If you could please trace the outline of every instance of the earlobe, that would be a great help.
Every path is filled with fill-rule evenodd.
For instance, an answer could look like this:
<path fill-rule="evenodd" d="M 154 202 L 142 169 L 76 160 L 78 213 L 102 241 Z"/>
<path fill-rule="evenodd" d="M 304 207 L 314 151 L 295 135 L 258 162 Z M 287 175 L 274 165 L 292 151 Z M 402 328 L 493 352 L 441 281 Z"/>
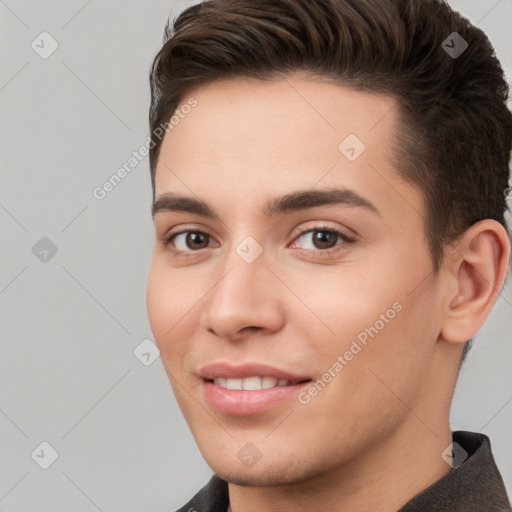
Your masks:
<path fill-rule="evenodd" d="M 475 335 L 485 322 L 497 298 L 504 283 L 507 271 L 510 253 L 510 242 L 507 232 L 503 226 L 494 220 L 487 219 L 477 223 L 468 229 L 458 241 L 457 257 L 444 263 L 452 268 L 450 274 L 456 278 L 456 290 L 450 292 L 452 296 L 448 297 L 441 334 L 441 338 L 451 343 L 464 343 Z"/>

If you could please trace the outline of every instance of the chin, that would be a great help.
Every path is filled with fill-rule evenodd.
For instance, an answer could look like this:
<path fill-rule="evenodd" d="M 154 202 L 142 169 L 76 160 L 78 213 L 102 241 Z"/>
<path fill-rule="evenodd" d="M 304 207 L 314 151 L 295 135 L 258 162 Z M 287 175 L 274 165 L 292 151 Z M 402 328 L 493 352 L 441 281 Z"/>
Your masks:
<path fill-rule="evenodd" d="M 322 471 L 316 472 L 307 469 L 304 464 L 294 460 L 293 466 L 284 464 L 275 463 L 271 466 L 267 465 L 263 465 L 263 461 L 259 461 L 256 466 L 251 468 L 241 467 L 227 467 L 220 464 L 210 466 L 217 475 L 224 480 L 232 484 L 247 487 L 271 487 L 298 484 L 306 481 L 318 475 Z"/>

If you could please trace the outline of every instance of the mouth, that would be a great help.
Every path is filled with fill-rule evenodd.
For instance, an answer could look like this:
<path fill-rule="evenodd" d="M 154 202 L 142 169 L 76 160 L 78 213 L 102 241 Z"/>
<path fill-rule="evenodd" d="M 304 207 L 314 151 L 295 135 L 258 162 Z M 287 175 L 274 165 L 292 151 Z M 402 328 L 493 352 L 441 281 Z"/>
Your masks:
<path fill-rule="evenodd" d="M 310 381 L 312 379 L 307 379 L 296 381 L 292 381 L 287 379 L 277 378 L 269 376 L 249 376 L 251 377 L 239 378 L 220 378 L 208 379 L 207 382 L 211 382 L 224 389 L 233 390 L 255 391 L 277 387 L 288 386 L 292 386 Z"/>
<path fill-rule="evenodd" d="M 202 379 L 205 399 L 211 407 L 224 414 L 235 416 L 243 416 L 260 413 L 284 405 L 286 400 L 294 398 L 312 379 L 306 376 L 298 376 L 276 368 L 258 364 L 247 364 L 240 366 L 235 366 L 225 363 L 215 363 L 202 368 L 199 374 Z"/>

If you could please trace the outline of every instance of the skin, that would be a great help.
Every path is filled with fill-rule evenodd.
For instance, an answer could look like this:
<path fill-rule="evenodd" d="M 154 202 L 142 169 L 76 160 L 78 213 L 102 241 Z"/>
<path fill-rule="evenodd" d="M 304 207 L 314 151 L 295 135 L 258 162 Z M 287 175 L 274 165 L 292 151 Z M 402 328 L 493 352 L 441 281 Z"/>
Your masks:
<path fill-rule="evenodd" d="M 477 332 L 486 319 L 504 281 L 510 248 L 504 228 L 489 219 L 469 228 L 435 275 L 424 233 L 425 209 L 421 191 L 399 177 L 392 151 L 392 134 L 401 127 L 394 99 L 321 82 L 298 72 L 270 82 L 241 79 L 217 82 L 190 91 L 198 106 L 165 136 L 157 166 L 155 188 L 157 198 L 169 192 L 201 199 L 220 217 L 216 220 L 194 213 L 159 210 L 155 215 L 155 247 L 148 281 L 147 302 L 150 323 L 179 406 L 208 465 L 228 483 L 233 512 L 349 510 L 394 511 L 451 470 L 440 455 L 451 442 L 449 411 L 463 343 Z M 293 398 L 268 411 L 247 417 L 222 414 L 206 403 L 198 371 L 206 364 L 223 360 L 235 364 L 255 361 L 318 380 L 365 328 L 372 326 L 396 302 L 403 307 L 307 405 Z M 300 190 L 324 190 L 333 186 L 353 189 L 376 207 L 378 214 L 362 206 L 326 205 L 267 217 L 262 210 L 268 200 Z M 356 239 L 351 243 L 335 237 L 331 249 L 317 248 L 310 234 L 298 236 L 302 229 L 336 229 Z M 356 134 L 367 148 L 354 162 L 347 160 L 338 147 L 348 134 Z M 161 241 L 166 234 L 188 230 L 208 233 L 203 249 L 186 243 L 185 234 L 166 245 Z M 264 252 L 249 264 L 235 250 L 248 235 L 257 240 Z M 236 455 L 250 441 L 262 455 L 256 464 L 247 468 Z"/>

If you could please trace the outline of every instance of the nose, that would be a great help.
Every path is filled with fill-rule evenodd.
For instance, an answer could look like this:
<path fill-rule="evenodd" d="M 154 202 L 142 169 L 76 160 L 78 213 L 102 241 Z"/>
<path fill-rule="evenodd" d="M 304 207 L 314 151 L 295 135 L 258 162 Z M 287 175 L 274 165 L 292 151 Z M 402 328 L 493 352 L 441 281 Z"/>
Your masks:
<path fill-rule="evenodd" d="M 221 338 L 236 342 L 252 332 L 275 333 L 283 327 L 284 319 L 283 305 L 279 298 L 279 287 L 276 278 L 267 266 L 267 261 L 263 254 L 255 261 L 248 263 L 233 250 L 229 257 L 224 262 L 222 275 L 219 271 L 219 279 L 205 299 L 205 305 L 200 318 L 200 325 L 205 329 Z"/>

